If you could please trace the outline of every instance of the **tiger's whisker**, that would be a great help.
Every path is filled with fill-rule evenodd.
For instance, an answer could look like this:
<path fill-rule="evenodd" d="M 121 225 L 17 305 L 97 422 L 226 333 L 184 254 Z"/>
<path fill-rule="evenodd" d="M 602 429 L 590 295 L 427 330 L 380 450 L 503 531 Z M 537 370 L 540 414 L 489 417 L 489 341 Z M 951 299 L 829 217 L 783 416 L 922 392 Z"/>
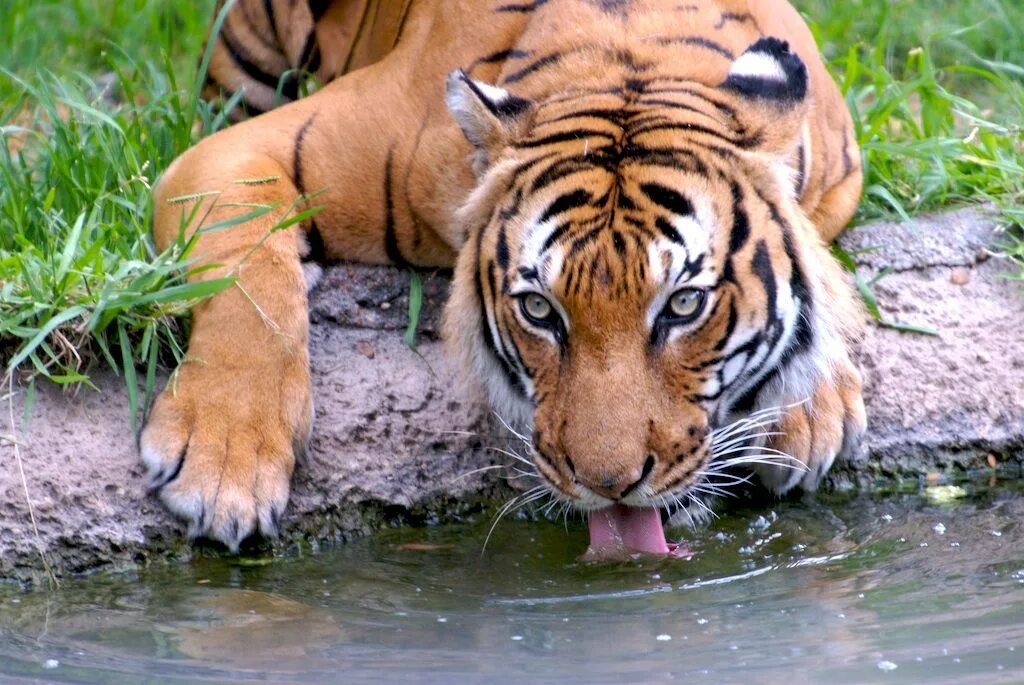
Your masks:
<path fill-rule="evenodd" d="M 498 464 L 474 469 L 464 473 L 452 479 L 449 483 L 454 483 L 472 475 L 497 469 L 505 468 L 504 464 Z"/>
<path fill-rule="evenodd" d="M 547 486 L 542 484 L 535 487 L 513 498 L 504 504 L 499 510 L 490 528 L 482 546 L 481 552 L 481 556 L 485 553 L 486 548 L 493 533 L 500 520 L 516 506 L 518 502 L 537 493 L 543 494 L 543 491 L 547 489 Z"/>

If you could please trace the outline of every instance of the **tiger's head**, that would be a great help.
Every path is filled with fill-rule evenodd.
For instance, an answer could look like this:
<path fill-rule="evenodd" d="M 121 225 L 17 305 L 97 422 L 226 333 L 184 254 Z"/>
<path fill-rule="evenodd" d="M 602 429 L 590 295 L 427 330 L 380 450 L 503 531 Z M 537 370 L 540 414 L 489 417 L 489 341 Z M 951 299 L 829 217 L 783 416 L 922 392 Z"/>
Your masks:
<path fill-rule="evenodd" d="M 485 387 L 496 413 L 531 436 L 532 461 L 545 486 L 560 499 L 590 512 L 616 505 L 648 509 L 678 506 L 719 490 L 722 464 L 748 461 L 761 469 L 770 486 L 781 492 L 805 479 L 806 467 L 792 468 L 766 448 L 749 448 L 746 437 L 761 445 L 786 422 L 786 406 L 818 397 L 817 387 L 849 369 L 846 326 L 857 318 L 844 277 L 799 205 L 789 158 L 805 124 L 809 103 L 806 65 L 778 39 L 761 39 L 735 60 L 724 82 L 714 84 L 653 78 L 625 82 L 621 87 L 587 88 L 534 102 L 455 71 L 448 80 L 447 104 L 473 148 L 478 184 L 459 215 L 467 232 L 446 314 L 446 337 L 465 370 Z"/>

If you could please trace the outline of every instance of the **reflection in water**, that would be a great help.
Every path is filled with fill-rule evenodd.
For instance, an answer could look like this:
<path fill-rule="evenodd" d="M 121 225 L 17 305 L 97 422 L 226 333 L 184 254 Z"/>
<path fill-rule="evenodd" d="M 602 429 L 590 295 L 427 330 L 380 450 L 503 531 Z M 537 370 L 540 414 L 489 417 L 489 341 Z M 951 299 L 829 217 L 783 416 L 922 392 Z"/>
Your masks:
<path fill-rule="evenodd" d="M 187 657 L 216 663 L 229 662 L 241 664 L 278 663 L 285 657 L 310 657 L 331 645 L 343 641 L 343 633 L 329 612 L 274 594 L 250 590 L 216 588 L 196 596 L 194 604 L 186 610 L 189 617 L 166 626 L 178 639 L 177 648 Z"/>
<path fill-rule="evenodd" d="M 482 558 L 479 552 L 489 519 L 458 526 L 393 531 L 314 556 L 260 560 L 202 560 L 193 564 L 71 580 L 55 593 L 0 590 L 0 676 L 104 683 L 158 680 L 245 682 L 260 680 L 318 682 L 357 680 L 500 682 L 637 682 L 666 681 L 791 683 L 795 672 L 806 682 L 1021 682 L 1024 672 L 1024 491 L 1010 483 L 1000 487 L 968 486 L 966 496 L 939 500 L 926 494 L 779 504 L 772 510 L 737 510 L 688 535 L 692 559 L 638 559 L 622 564 L 579 562 L 586 541 L 586 530 L 541 522 L 503 522 Z"/>

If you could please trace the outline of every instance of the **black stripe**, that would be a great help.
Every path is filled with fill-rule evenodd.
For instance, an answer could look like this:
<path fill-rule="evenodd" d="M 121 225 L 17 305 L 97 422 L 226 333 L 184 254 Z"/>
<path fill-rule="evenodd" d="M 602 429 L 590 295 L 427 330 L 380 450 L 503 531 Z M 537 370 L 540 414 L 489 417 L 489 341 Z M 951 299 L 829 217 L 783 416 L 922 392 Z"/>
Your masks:
<path fill-rule="evenodd" d="M 244 46 L 238 43 L 225 22 L 221 31 L 221 36 L 230 56 L 235 63 L 246 75 L 260 83 L 276 91 L 280 76 L 265 71 L 261 66 L 254 62 L 252 57 Z"/>
<path fill-rule="evenodd" d="M 800 314 L 797 321 L 797 327 L 795 335 L 796 344 L 805 349 L 813 343 L 814 331 L 811 325 L 811 319 L 814 305 L 808 284 L 794 246 L 791 231 L 788 227 L 783 227 L 783 239 L 784 249 L 791 264 L 791 271 L 790 282 L 791 296 L 799 300 L 800 304 Z"/>
<path fill-rule="evenodd" d="M 633 162 L 646 165 L 658 165 L 681 170 L 688 171 L 704 175 L 708 175 L 708 167 L 697 154 L 681 145 L 674 147 L 651 147 L 632 144 L 623 147 L 621 154 L 622 163 Z M 732 156 L 732 152 L 715 146 L 701 146 L 716 153 L 723 152 L 719 156 Z"/>
<path fill-rule="evenodd" d="M 236 8 L 236 16 L 239 9 L 241 15 L 252 34 L 267 48 L 274 51 L 280 52 L 280 47 L 275 35 L 271 36 L 267 36 L 259 28 L 250 13 L 251 5 L 245 3 Z M 273 26 L 271 23 L 271 28 L 273 31 Z"/>
<path fill-rule="evenodd" d="M 557 161 L 535 177 L 531 183 L 530 192 L 535 193 L 571 175 L 576 173 L 593 169 L 595 165 L 591 163 L 582 161 L 577 158 L 568 158 Z"/>
<path fill-rule="evenodd" d="M 509 353 L 501 336 L 500 325 L 495 313 L 495 332 L 499 338 L 495 340 L 491 336 L 489 322 L 487 326 L 487 334 L 492 343 L 491 347 L 496 356 L 505 368 L 507 376 L 513 385 L 522 395 L 526 395 L 525 389 L 522 384 L 521 380 L 511 362 Z M 496 282 L 494 262 L 487 262 L 488 285 L 491 292 L 490 309 L 493 313 L 498 304 L 493 300 L 497 300 L 498 294 Z"/>
<path fill-rule="evenodd" d="M 681 131 L 691 133 L 697 133 L 712 136 L 729 144 L 739 144 L 736 140 L 728 134 L 708 128 L 698 124 L 688 123 L 668 123 L 666 124 L 653 124 L 642 128 L 629 130 L 628 134 L 631 139 L 647 133 L 671 131 Z M 744 140 L 744 147 L 749 147 Z"/>
<path fill-rule="evenodd" d="M 850 154 L 849 147 L 850 149 L 849 140 L 849 132 L 844 130 L 843 147 L 843 153 L 842 151 L 844 173 L 843 180 L 851 174 L 853 169 L 853 161 Z"/>
<path fill-rule="evenodd" d="M 305 195 L 306 191 L 303 171 L 302 158 L 304 140 L 317 114 L 313 113 L 306 121 L 297 132 L 294 144 L 292 180 L 300 196 Z M 319 228 L 312 217 L 309 222 L 309 227 L 306 233 L 306 239 L 309 250 L 302 261 L 324 263 L 328 261 L 325 242 Z"/>
<path fill-rule="evenodd" d="M 723 336 L 715 346 L 714 349 L 717 352 L 722 352 L 735 330 L 736 325 L 738 321 L 738 313 L 733 298 L 730 298 L 730 303 L 729 318 L 727 322 L 725 332 Z"/>
<path fill-rule="evenodd" d="M 672 213 L 681 216 L 691 216 L 695 213 L 692 203 L 684 196 L 675 190 L 667 187 L 658 183 L 644 183 L 640 185 L 641 191 L 645 193 L 651 201 Z"/>
<path fill-rule="evenodd" d="M 264 6 L 264 11 L 268 22 L 274 35 L 274 40 L 277 45 L 280 46 L 280 40 L 275 19 L 275 12 L 273 6 L 273 0 L 264 0 L 263 4 Z"/>
<path fill-rule="evenodd" d="M 298 66 L 303 69 L 309 72 L 316 72 L 319 68 L 321 59 L 321 55 L 317 41 L 315 28 L 310 30 L 304 45 L 299 61 Z"/>
<path fill-rule="evenodd" d="M 481 274 L 481 266 L 480 259 L 482 243 L 483 227 L 479 227 L 477 231 L 476 258 L 476 267 L 474 271 L 474 277 L 480 316 L 480 332 L 481 338 L 487 350 L 503 372 L 510 387 L 521 395 L 525 395 L 520 385 L 520 380 L 506 360 L 499 355 L 491 334 L 485 302 L 485 296 Z"/>
<path fill-rule="evenodd" d="M 515 49 L 505 49 L 476 59 L 473 64 L 475 66 L 481 64 L 491 64 L 503 62 L 509 59 L 515 59 L 527 57 L 530 53 L 526 51 Z"/>
<path fill-rule="evenodd" d="M 735 59 L 734 53 L 720 44 L 702 37 L 686 36 L 678 36 L 674 37 L 661 37 L 647 40 L 652 40 L 659 45 L 665 46 L 672 45 L 685 45 L 699 47 L 716 53 L 730 60 Z"/>
<path fill-rule="evenodd" d="M 527 77 L 535 72 L 559 61 L 564 57 L 560 52 L 554 52 L 531 63 L 503 79 L 503 84 L 515 83 Z"/>
<path fill-rule="evenodd" d="M 550 119 L 548 119 L 536 122 L 535 126 L 543 126 L 553 124 L 558 122 L 580 118 L 596 118 L 619 126 L 628 115 L 621 109 L 597 108 L 573 111 Z"/>
<path fill-rule="evenodd" d="M 332 0 L 309 0 L 309 5 L 314 21 L 319 21 L 329 8 L 332 3 Z"/>
<path fill-rule="evenodd" d="M 305 195 L 306 192 L 303 172 L 302 157 L 304 141 L 306 135 L 316 117 L 314 112 L 304 123 L 299 129 L 296 134 L 294 143 L 292 180 L 300 195 Z"/>
<path fill-rule="evenodd" d="M 393 146 L 389 151 L 385 166 L 384 179 L 385 219 L 385 251 L 389 260 L 394 264 L 400 267 L 409 267 L 410 265 L 401 252 L 396 231 L 394 212 L 393 183 Z"/>
<path fill-rule="evenodd" d="M 655 221 L 655 225 L 665 237 L 672 241 L 685 247 L 685 243 L 682 237 L 671 223 L 663 217 L 658 217 Z"/>
<path fill-rule="evenodd" d="M 643 97 L 638 103 L 646 107 L 664 107 L 676 110 L 695 112 L 707 116 L 707 113 L 690 105 L 680 102 L 661 98 Z M 659 120 L 672 121 L 664 117 L 659 117 Z M 637 122 L 642 121 L 639 119 L 634 119 L 633 122 Z"/>
<path fill-rule="evenodd" d="M 655 88 L 648 88 L 644 95 L 667 94 L 679 94 L 692 96 L 709 103 L 715 107 L 723 114 L 731 118 L 735 116 L 735 109 L 728 104 L 712 96 L 708 93 L 701 91 L 691 87 L 675 86 Z"/>
<path fill-rule="evenodd" d="M 612 235 L 612 241 L 614 250 L 620 257 L 624 258 L 627 251 L 627 246 L 624 238 L 620 232 L 616 230 L 613 230 Z"/>
<path fill-rule="evenodd" d="M 555 230 L 551 232 L 544 242 L 541 248 L 541 253 L 545 252 L 571 228 L 571 222 L 565 222 L 557 227 Z"/>
<path fill-rule="evenodd" d="M 760 30 L 756 21 L 750 13 L 722 12 L 718 22 L 714 28 L 719 30 L 723 28 L 727 22 L 732 21 L 741 23 L 750 21 L 756 29 Z"/>
<path fill-rule="evenodd" d="M 506 229 L 506 225 L 503 221 L 499 227 L 496 249 L 496 257 L 500 268 L 504 271 L 508 268 L 510 257 L 507 240 Z"/>
<path fill-rule="evenodd" d="M 322 264 L 329 262 L 325 243 L 321 232 L 314 219 L 310 219 L 310 227 L 306 234 L 307 243 L 309 250 L 307 254 L 303 257 L 302 261 L 307 262 L 314 262 Z"/>
<path fill-rule="evenodd" d="M 604 12 L 610 14 L 617 14 L 621 16 L 625 16 L 628 6 L 632 0 L 590 0 L 590 3 L 595 5 Z M 625 492 L 620 496 L 625 497 Z"/>
<path fill-rule="evenodd" d="M 550 204 L 538 221 L 538 223 L 543 223 L 549 219 L 565 212 L 585 205 L 592 201 L 592 197 L 590 193 L 582 189 L 578 189 L 570 193 L 563 194 Z"/>
<path fill-rule="evenodd" d="M 775 320 L 777 316 L 777 284 L 773 267 L 765 240 L 759 240 L 756 245 L 755 252 L 751 264 L 751 270 L 761 281 L 766 294 L 766 311 L 770 322 Z"/>
<path fill-rule="evenodd" d="M 549 0 L 533 0 L 533 2 L 514 4 L 508 4 L 497 7 L 495 11 L 500 12 L 525 13 L 532 12 L 546 4 Z"/>
<path fill-rule="evenodd" d="M 745 201 L 742 188 L 736 181 L 732 181 L 731 186 L 733 218 L 729 244 L 729 255 L 730 259 L 743 247 L 749 238 L 750 228 L 748 215 L 743 205 Z"/>

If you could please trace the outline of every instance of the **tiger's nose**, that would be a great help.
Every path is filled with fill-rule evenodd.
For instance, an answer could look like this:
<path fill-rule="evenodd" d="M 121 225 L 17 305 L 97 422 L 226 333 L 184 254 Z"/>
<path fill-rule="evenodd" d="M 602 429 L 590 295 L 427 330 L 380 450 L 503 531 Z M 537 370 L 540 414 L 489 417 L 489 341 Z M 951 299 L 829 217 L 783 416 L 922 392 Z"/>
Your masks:
<path fill-rule="evenodd" d="M 634 470 L 623 476 L 617 477 L 605 474 L 595 477 L 591 477 L 577 471 L 575 475 L 576 481 L 602 497 L 616 501 L 623 499 L 636 490 L 646 480 L 653 470 L 656 463 L 656 457 L 652 454 L 647 457 L 642 468 Z"/>

